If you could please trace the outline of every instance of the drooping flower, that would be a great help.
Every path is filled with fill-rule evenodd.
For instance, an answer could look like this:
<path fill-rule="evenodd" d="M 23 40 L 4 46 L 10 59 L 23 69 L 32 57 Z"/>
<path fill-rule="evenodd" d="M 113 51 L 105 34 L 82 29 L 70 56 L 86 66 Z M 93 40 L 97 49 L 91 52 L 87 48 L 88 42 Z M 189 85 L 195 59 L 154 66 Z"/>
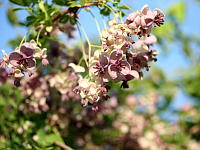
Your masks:
<path fill-rule="evenodd" d="M 14 67 L 18 67 L 18 66 L 22 67 L 26 69 L 30 69 L 35 67 L 36 65 L 36 61 L 34 57 L 33 56 L 35 50 L 32 44 L 28 43 L 24 43 L 19 49 L 19 51 L 12 52 L 9 56 L 9 63 L 13 65 Z"/>
<path fill-rule="evenodd" d="M 93 60 L 93 62 L 90 68 L 90 71 L 96 76 L 103 80 L 103 82 L 107 82 L 110 81 L 110 77 L 108 73 L 108 63 L 109 65 L 108 57 L 104 54 L 106 53 L 101 53 L 98 58 L 98 60 Z"/>
<path fill-rule="evenodd" d="M 115 63 L 117 64 L 113 64 L 109 65 L 109 66 L 108 70 L 109 74 L 114 81 L 115 79 L 115 82 L 120 82 L 118 81 L 126 80 L 125 76 L 129 74 L 131 68 L 130 64 L 126 61 L 122 60 L 120 60 Z"/>
<path fill-rule="evenodd" d="M 142 28 L 146 30 L 148 35 L 151 31 L 152 25 L 157 26 L 159 26 L 163 24 L 164 22 L 164 13 L 160 10 L 156 8 L 153 12 L 152 12 L 148 6 L 149 5 L 145 5 L 141 10 L 141 24 Z"/>
<path fill-rule="evenodd" d="M 36 74 L 32 76 L 27 78 L 22 79 L 21 84 L 20 90 L 22 91 L 22 95 L 26 98 L 26 104 L 22 104 L 20 107 L 20 110 L 25 112 L 26 111 L 37 113 L 41 113 L 41 109 L 42 111 L 46 111 L 50 108 L 49 107 L 47 103 L 47 99 L 49 95 L 49 90 L 48 85 L 45 79 L 41 77 L 40 77 Z"/>
<path fill-rule="evenodd" d="M 141 15 L 142 13 L 141 20 L 141 24 L 143 29 L 148 29 L 153 24 L 155 16 L 153 12 L 152 12 L 148 6 L 149 5 L 145 5 L 141 10 Z"/>
<path fill-rule="evenodd" d="M 127 55 L 127 59 L 130 64 L 134 70 L 139 71 L 137 72 L 142 72 L 140 71 L 144 68 L 146 68 L 146 70 L 149 70 L 149 67 L 148 62 L 152 61 L 156 61 L 156 58 L 157 52 L 152 50 L 148 50 L 150 51 L 141 52 L 137 54 L 136 54 L 129 52 Z"/>
<path fill-rule="evenodd" d="M 131 70 L 131 66 L 127 61 L 122 59 L 122 52 L 115 50 L 111 52 L 110 57 L 110 64 L 108 68 L 108 72 L 112 79 L 116 82 L 129 80 L 134 78 L 138 78 L 137 72 L 133 70 Z"/>
<path fill-rule="evenodd" d="M 2 51 L 3 57 L 4 58 L 0 59 L 0 68 L 7 68 L 8 64 L 9 58 L 8 54 L 3 50 Z"/>
<path fill-rule="evenodd" d="M 78 83 L 80 84 L 75 88 L 74 92 L 75 91 L 78 95 L 79 93 L 82 99 L 81 102 L 83 106 L 85 106 L 89 104 L 87 103 L 93 104 L 99 101 L 100 97 L 101 90 L 100 87 L 102 86 L 95 84 L 97 83 L 93 82 L 86 78 L 80 78 Z"/>
<path fill-rule="evenodd" d="M 3 83 L 7 81 L 8 77 L 8 73 L 5 68 L 0 68 L 0 83 Z"/>
<path fill-rule="evenodd" d="M 125 24 L 127 24 L 129 28 L 134 30 L 138 28 L 139 27 L 141 23 L 141 19 L 140 14 L 139 12 L 134 12 L 129 15 L 128 16 L 125 22 Z"/>
<path fill-rule="evenodd" d="M 45 78 L 49 81 L 50 87 L 54 87 L 55 88 L 59 91 L 61 95 L 61 99 L 64 101 L 66 101 L 70 99 L 74 99 L 75 100 L 79 99 L 75 93 L 74 94 L 73 90 L 77 85 L 78 80 L 78 76 L 74 73 L 66 72 L 60 72 L 54 75 L 50 75 Z"/>
<path fill-rule="evenodd" d="M 156 8 L 157 9 L 153 9 L 155 10 L 153 11 L 155 16 L 154 21 L 154 26 L 158 26 L 163 25 L 164 21 L 164 17 L 165 15 L 164 14 L 160 9 Z"/>
<path fill-rule="evenodd" d="M 42 64 L 47 65 L 48 63 L 46 52 L 46 48 L 42 49 L 37 45 L 41 45 L 38 43 L 37 43 L 33 40 L 29 41 L 31 42 L 26 42 L 21 45 L 8 55 L 6 53 L 3 49 L 2 51 L 3 55 L 3 59 L 0 60 L 0 68 L 7 68 L 8 70 L 9 75 L 14 76 L 14 84 L 17 86 L 21 85 L 20 84 L 21 78 L 25 76 L 25 75 L 27 72 L 29 76 L 32 76 L 36 71 L 36 59 L 40 59 L 42 60 Z"/>
<path fill-rule="evenodd" d="M 133 43 L 133 39 L 130 36 L 131 30 L 126 26 L 128 25 L 122 24 L 116 24 L 112 26 L 108 29 L 103 30 L 102 33 L 102 46 L 104 51 L 111 51 L 115 49 L 121 49 L 123 48 L 121 47 L 126 48 L 122 46 L 127 45 L 127 43 Z"/>
<path fill-rule="evenodd" d="M 150 34 L 151 35 L 147 36 L 146 35 L 141 37 L 134 45 L 133 48 L 134 46 L 134 50 L 141 51 L 147 51 L 149 48 L 149 46 L 155 44 L 157 41 L 157 39 L 154 35 Z"/>

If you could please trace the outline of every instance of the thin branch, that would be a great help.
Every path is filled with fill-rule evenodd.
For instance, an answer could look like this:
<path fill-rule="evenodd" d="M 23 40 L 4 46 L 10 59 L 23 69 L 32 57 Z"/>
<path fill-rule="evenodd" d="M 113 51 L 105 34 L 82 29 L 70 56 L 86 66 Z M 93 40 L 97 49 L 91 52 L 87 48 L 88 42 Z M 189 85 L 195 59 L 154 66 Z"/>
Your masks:
<path fill-rule="evenodd" d="M 65 150 L 75 150 L 70 147 L 61 142 L 57 141 L 55 142 L 54 143 L 54 144 L 64 149 Z"/>
<path fill-rule="evenodd" d="M 98 6 L 99 4 L 99 2 L 92 2 L 90 3 L 86 3 L 83 5 L 78 5 L 74 7 L 69 7 L 64 10 L 59 14 L 53 18 L 53 22 L 58 20 L 60 18 L 66 15 L 66 14 L 71 12 L 71 9 L 76 8 L 76 9 L 83 8 L 91 6 Z"/>

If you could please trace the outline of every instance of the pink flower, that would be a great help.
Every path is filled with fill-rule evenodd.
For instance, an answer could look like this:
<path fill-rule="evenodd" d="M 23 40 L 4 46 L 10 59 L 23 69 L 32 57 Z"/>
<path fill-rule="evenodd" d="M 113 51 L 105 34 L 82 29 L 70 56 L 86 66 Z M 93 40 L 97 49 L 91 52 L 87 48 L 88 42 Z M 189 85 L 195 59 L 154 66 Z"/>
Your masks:
<path fill-rule="evenodd" d="M 99 56 L 99 61 L 94 63 L 91 68 L 92 72 L 97 76 L 103 79 L 104 82 L 108 82 L 110 79 L 108 72 L 108 60 L 107 56 L 103 53 L 102 52 Z"/>
<path fill-rule="evenodd" d="M 109 62 L 112 64 L 114 64 L 120 60 L 122 59 L 123 52 L 120 50 L 113 50 L 110 54 L 109 58 Z"/>
<path fill-rule="evenodd" d="M 42 64 L 44 65 L 48 65 L 49 63 L 49 61 L 45 58 L 43 59 L 42 60 Z"/>
<path fill-rule="evenodd" d="M 141 16 L 140 18 L 139 13 L 135 12 L 133 13 L 131 13 L 127 18 L 125 24 L 127 24 L 130 29 L 136 29 L 140 26 L 141 22 Z"/>
<path fill-rule="evenodd" d="M 160 10 L 156 8 L 153 12 L 150 9 L 146 4 L 142 9 L 141 12 L 142 15 L 141 20 L 141 24 L 142 28 L 148 31 L 148 35 L 149 34 L 152 27 L 152 25 L 157 26 L 159 26 L 163 24 L 164 22 L 164 13 Z"/>
<path fill-rule="evenodd" d="M 157 8 L 153 11 L 155 16 L 154 21 L 154 25 L 157 26 L 163 25 L 164 21 L 164 15 L 165 17 L 164 13 L 159 9 Z"/>
<path fill-rule="evenodd" d="M 26 86 L 31 89 L 35 90 L 37 88 L 41 86 L 42 82 L 39 80 L 41 80 L 40 77 L 36 76 L 37 77 L 33 77 L 28 80 L 26 84 L 28 84 Z"/>
<path fill-rule="evenodd" d="M 151 34 L 148 36 L 143 37 L 144 43 L 144 44 L 148 45 L 152 45 L 156 43 L 157 43 L 157 38 L 152 34 Z"/>
<path fill-rule="evenodd" d="M 0 59 L 0 68 L 6 68 L 8 64 L 7 63 L 4 59 Z"/>
<path fill-rule="evenodd" d="M 155 16 L 154 14 L 146 4 L 142 9 L 141 12 L 142 15 L 141 20 L 141 24 L 143 28 L 144 29 L 148 29 L 153 24 Z"/>
<path fill-rule="evenodd" d="M 20 66 L 21 65 L 26 68 L 26 69 L 35 67 L 36 66 L 36 62 L 34 58 L 33 57 L 34 50 L 31 46 L 31 45 L 26 43 L 24 44 L 20 47 L 20 52 L 12 52 L 9 56 L 9 60 L 10 64 L 11 64 L 16 67 Z"/>
<path fill-rule="evenodd" d="M 110 76 L 114 81 L 115 79 L 115 82 L 120 82 L 118 81 L 126 80 L 126 77 L 125 76 L 129 74 L 131 67 L 129 63 L 127 61 L 123 60 L 120 60 L 118 61 L 114 64 L 109 65 L 108 72 Z"/>
<path fill-rule="evenodd" d="M 156 54 L 155 51 L 150 50 L 150 51 L 143 52 L 136 54 L 128 53 L 127 55 L 127 59 L 130 64 L 134 70 L 135 70 L 140 73 L 141 73 L 141 69 L 146 68 L 147 72 L 149 69 L 148 61 L 149 62 L 154 60 L 154 61 L 158 60 L 155 58 Z"/>
<path fill-rule="evenodd" d="M 131 67 L 129 63 L 126 61 L 122 59 L 122 53 L 123 55 L 122 51 L 118 50 L 113 50 L 110 55 L 109 60 L 110 64 L 108 68 L 108 72 L 111 78 L 117 82 L 124 80 L 126 80 L 126 74 L 127 76 L 130 72 Z"/>
<path fill-rule="evenodd" d="M 8 77 L 8 73 L 5 68 L 0 68 L 0 83 L 3 83 L 7 81 Z"/>
<path fill-rule="evenodd" d="M 111 52 L 110 57 L 110 64 L 108 68 L 108 72 L 110 76 L 115 82 L 124 81 L 128 81 L 134 78 L 138 78 L 139 75 L 138 75 L 137 71 L 133 70 L 131 70 L 131 65 L 125 60 L 123 60 L 122 53 L 123 52 L 119 50 L 115 50 Z"/>
<path fill-rule="evenodd" d="M 157 38 L 153 35 L 152 34 L 148 36 L 146 36 L 146 35 L 141 37 L 134 45 L 133 48 L 134 46 L 134 50 L 143 51 L 144 50 L 148 50 L 149 49 L 149 45 L 152 45 L 156 43 L 157 42 Z"/>

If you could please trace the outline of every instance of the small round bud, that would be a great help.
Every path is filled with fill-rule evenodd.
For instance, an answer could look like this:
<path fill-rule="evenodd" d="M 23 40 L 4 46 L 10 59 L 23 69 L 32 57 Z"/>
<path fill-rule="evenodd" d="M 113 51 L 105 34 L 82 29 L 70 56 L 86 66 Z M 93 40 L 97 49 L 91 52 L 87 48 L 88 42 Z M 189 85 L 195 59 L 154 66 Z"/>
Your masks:
<path fill-rule="evenodd" d="M 85 7 L 85 10 L 89 12 L 91 10 L 90 7 Z"/>

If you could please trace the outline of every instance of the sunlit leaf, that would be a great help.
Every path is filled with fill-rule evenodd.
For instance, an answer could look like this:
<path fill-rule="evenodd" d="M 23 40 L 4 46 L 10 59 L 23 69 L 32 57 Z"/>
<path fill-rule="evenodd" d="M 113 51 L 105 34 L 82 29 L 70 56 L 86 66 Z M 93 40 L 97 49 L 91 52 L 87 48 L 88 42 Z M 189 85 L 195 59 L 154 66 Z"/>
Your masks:
<path fill-rule="evenodd" d="M 12 25 L 17 25 L 18 23 L 18 19 L 16 14 L 14 10 L 12 9 L 14 8 L 8 8 L 7 13 L 7 17 L 9 21 Z"/>
<path fill-rule="evenodd" d="M 25 6 L 30 6 L 30 4 L 39 2 L 36 0 L 8 0 L 11 2 L 18 5 Z"/>
<path fill-rule="evenodd" d="M 176 3 L 171 6 L 168 11 L 168 14 L 175 17 L 177 20 L 177 21 L 182 22 L 183 22 L 185 18 L 186 8 L 186 3 L 182 1 L 183 2 Z"/>
<path fill-rule="evenodd" d="M 162 27 L 156 28 L 154 29 L 154 33 L 160 38 L 166 39 L 172 41 L 174 37 L 173 38 L 174 28 L 175 28 L 173 23 L 167 23 L 161 26 Z"/>

